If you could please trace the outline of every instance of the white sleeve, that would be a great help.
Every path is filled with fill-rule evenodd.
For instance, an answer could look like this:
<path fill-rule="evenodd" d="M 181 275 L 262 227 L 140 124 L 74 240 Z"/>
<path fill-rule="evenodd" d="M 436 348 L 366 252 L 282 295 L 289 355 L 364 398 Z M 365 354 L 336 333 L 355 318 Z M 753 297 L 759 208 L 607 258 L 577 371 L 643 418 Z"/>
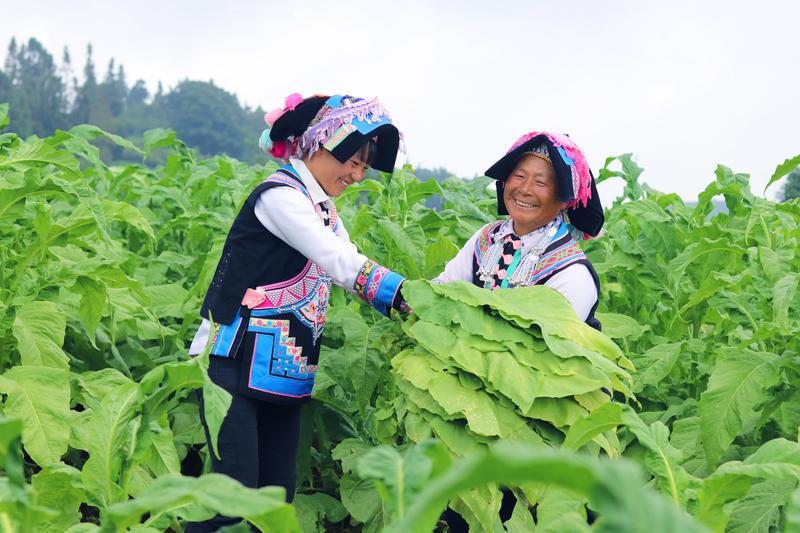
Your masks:
<path fill-rule="evenodd" d="M 208 319 L 203 318 L 201 323 L 191 343 L 188 354 L 191 355 L 197 355 L 203 352 L 207 344 L 210 333 L 210 323 Z"/>
<path fill-rule="evenodd" d="M 432 280 L 435 283 L 445 283 L 458 280 L 472 281 L 473 277 L 473 258 L 475 243 L 479 235 L 483 228 L 480 229 L 469 239 L 459 251 L 454 258 L 447 263 L 442 273 Z"/>
<path fill-rule="evenodd" d="M 269 231 L 319 266 L 328 273 L 336 284 L 348 290 L 353 290 L 358 272 L 367 260 L 349 240 L 340 220 L 340 228 L 335 234 L 323 224 L 309 199 L 301 192 L 291 187 L 274 187 L 262 192 L 255 204 L 255 214 L 258 219 Z"/>
<path fill-rule="evenodd" d="M 597 290 L 592 277 L 587 267 L 582 264 L 574 264 L 554 275 L 543 284 L 556 290 L 566 297 L 574 309 L 579 318 L 585 321 L 598 299 Z"/>

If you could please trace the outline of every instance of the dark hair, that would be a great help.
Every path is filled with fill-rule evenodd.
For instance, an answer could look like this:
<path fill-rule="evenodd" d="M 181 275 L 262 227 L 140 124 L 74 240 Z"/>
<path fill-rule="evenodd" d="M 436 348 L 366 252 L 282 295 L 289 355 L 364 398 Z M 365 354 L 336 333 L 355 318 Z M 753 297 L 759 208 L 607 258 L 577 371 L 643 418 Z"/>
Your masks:
<path fill-rule="evenodd" d="M 377 142 L 374 138 L 370 138 L 358 149 L 354 155 L 358 155 L 367 165 L 372 166 L 376 158 L 378 153 L 378 149 Z"/>

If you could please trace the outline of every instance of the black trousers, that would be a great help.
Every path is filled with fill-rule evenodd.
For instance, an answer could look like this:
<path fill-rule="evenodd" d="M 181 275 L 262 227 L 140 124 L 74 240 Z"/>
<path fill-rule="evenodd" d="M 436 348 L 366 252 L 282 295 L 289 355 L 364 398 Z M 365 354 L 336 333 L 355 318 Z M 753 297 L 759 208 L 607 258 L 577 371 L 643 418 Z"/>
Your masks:
<path fill-rule="evenodd" d="M 284 406 L 239 395 L 239 360 L 210 356 L 209 376 L 214 383 L 228 391 L 232 396 L 231 406 L 221 426 L 218 441 L 220 456 L 219 460 L 213 453 L 209 444 L 213 472 L 227 475 L 248 487 L 281 486 L 286 487 L 287 501 L 291 502 L 294 495 L 296 476 L 296 460 L 300 429 L 300 406 Z M 185 531 L 189 533 L 210 532 L 225 526 L 237 523 L 240 519 L 218 515 L 205 522 L 189 524 Z M 204 414 L 202 393 L 199 393 L 201 419 L 208 443 L 210 438 Z"/>

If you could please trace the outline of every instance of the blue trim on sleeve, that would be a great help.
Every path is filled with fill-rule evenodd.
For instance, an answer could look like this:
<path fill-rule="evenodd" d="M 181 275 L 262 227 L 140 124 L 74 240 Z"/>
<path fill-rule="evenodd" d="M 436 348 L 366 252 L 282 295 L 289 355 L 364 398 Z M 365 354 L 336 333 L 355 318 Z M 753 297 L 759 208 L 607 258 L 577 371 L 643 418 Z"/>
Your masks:
<path fill-rule="evenodd" d="M 372 303 L 375 308 L 384 315 L 389 316 L 392 304 L 401 284 L 406 279 L 401 275 L 393 271 L 389 271 L 381 281 L 375 298 Z"/>

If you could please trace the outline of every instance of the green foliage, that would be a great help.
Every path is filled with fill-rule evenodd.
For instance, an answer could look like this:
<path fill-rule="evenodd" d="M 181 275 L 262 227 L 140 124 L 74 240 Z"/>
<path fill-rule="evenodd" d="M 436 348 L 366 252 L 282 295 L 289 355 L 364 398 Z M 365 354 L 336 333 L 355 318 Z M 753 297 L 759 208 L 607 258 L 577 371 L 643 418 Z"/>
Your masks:
<path fill-rule="evenodd" d="M 405 515 L 385 531 L 390 532 L 414 531 L 421 532 L 430 531 L 449 499 L 472 487 L 478 487 L 490 483 L 523 483 L 533 481 L 567 489 L 584 497 L 599 516 L 593 530 L 618 532 L 651 531 L 673 532 L 706 531 L 654 491 L 642 487 L 640 474 L 635 465 L 627 461 L 598 460 L 585 456 L 576 456 L 550 450 L 537 448 L 518 443 L 499 442 L 488 448 L 457 461 L 452 468 L 431 479 L 423 491 L 417 494 L 413 504 Z"/>
<path fill-rule="evenodd" d="M 544 287 L 491 292 L 465 284 L 436 285 L 410 280 L 403 289 L 415 312 L 408 318 L 385 318 L 342 290 L 333 291 L 314 397 L 303 413 L 297 503 L 288 507 L 277 489 L 252 490 L 206 473 L 209 454 L 198 418 L 195 390 L 202 389 L 213 442 L 231 398 L 207 378 L 207 357 L 187 358 L 184 352 L 228 228 L 247 193 L 275 169 L 274 164 L 250 166 L 225 156 L 201 159 L 169 129 L 148 130 L 136 144 L 95 126 L 81 125 L 45 138 L 0 134 L 0 524 L 21 531 L 175 530 L 218 512 L 242 517 L 266 531 L 429 530 L 447 504 L 480 531 L 630 530 L 646 523 L 651 530 L 699 529 L 687 513 L 715 531 L 767 531 L 798 526 L 799 341 L 800 214 L 795 203 L 777 204 L 752 195 L 747 176 L 721 166 L 695 207 L 639 183 L 641 170 L 629 155 L 609 159 L 599 177 L 625 179 L 627 191 L 607 214 L 606 235 L 585 245 L 603 281 L 599 333 L 579 321 L 561 295 Z M 353 241 L 368 256 L 413 278 L 432 279 L 476 229 L 493 219 L 494 199 L 485 179 L 418 180 L 408 167 L 350 187 L 336 202 Z M 500 485 L 510 486 L 518 502 L 511 520 L 499 524 Z M 145 160 L 143 164 L 107 166 L 111 147 Z M 105 81 L 86 88 L 84 97 L 121 78 L 120 69 L 110 68 Z M 779 178 L 791 171 L 790 159 L 775 171 Z M 713 214 L 718 197 L 724 197 L 726 211 Z M 0 105 L 0 126 L 5 125 L 9 107 Z M 123 104 L 142 105 L 141 95 Z M 440 210 L 426 207 L 438 198 Z"/>
<path fill-rule="evenodd" d="M 27 531 L 64 531 L 73 527 L 88 528 L 99 520 L 102 529 L 135 526 L 143 514 L 150 514 L 147 525 L 157 529 L 176 528 L 180 519 L 203 519 L 218 511 L 242 517 L 266 530 L 297 531 L 293 509 L 283 503 L 283 494 L 230 485 L 222 498 L 212 499 L 209 487 L 229 483 L 212 477 L 181 477 L 182 461 L 204 443 L 193 390 L 203 389 L 206 419 L 214 441 L 230 402 L 230 395 L 207 378 L 207 357 L 187 358 L 183 347 L 216 258 L 219 243 L 247 189 L 264 178 L 267 168 L 250 168 L 225 157 L 200 162 L 172 133 L 152 132 L 143 150 L 94 126 L 79 126 L 48 138 L 23 140 L 11 133 L 0 137 L 0 290 L 0 392 L 5 419 L 0 420 L 0 463 L 5 474 L 0 480 L 0 521 L 7 527 Z M 157 146 L 171 150 L 166 165 L 155 170 L 139 165 L 107 167 L 94 143 L 101 139 L 141 155 Z"/>

